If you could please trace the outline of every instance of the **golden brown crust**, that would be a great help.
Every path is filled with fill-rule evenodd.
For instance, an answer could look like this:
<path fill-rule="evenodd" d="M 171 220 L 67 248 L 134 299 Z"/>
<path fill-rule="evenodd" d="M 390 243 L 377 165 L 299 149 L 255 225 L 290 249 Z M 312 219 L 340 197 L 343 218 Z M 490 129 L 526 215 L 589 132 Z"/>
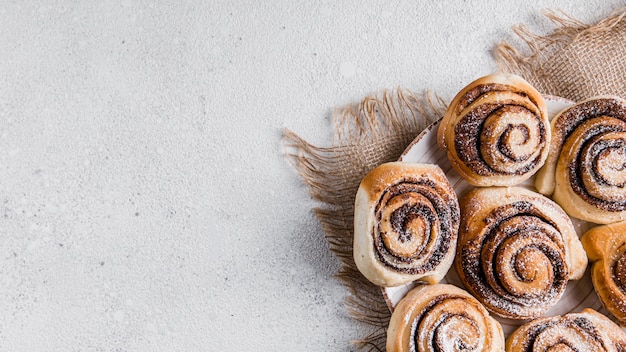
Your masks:
<path fill-rule="evenodd" d="M 579 313 L 571 313 L 560 316 L 541 318 L 532 321 L 521 326 L 506 339 L 506 352 L 545 351 L 591 351 L 598 352 L 603 351 L 618 352 L 626 350 L 626 334 L 618 326 L 605 316 L 588 308 Z"/>
<path fill-rule="evenodd" d="M 437 138 L 439 146 L 447 151 L 448 158 L 456 171 L 471 184 L 477 186 L 510 186 L 515 185 L 531 177 L 543 164 L 547 156 L 551 135 L 546 105 L 542 96 L 529 84 L 519 76 L 508 74 L 494 74 L 477 79 L 460 91 L 449 106 L 439 126 Z"/>
<path fill-rule="evenodd" d="M 599 96 L 588 99 L 560 112 L 552 121 L 552 140 L 548 158 L 544 166 L 537 174 L 535 185 L 539 192 L 550 196 L 570 215 L 579 219 L 595 223 L 604 224 L 626 220 L 626 155 L 626 101 L 618 97 L 606 96 Z"/>
<path fill-rule="evenodd" d="M 455 265 L 460 278 L 468 290 L 491 311 L 500 316 L 515 319 L 525 319 L 537 317 L 556 304 L 564 292 L 568 280 L 582 278 L 587 264 L 587 258 L 570 219 L 555 202 L 537 193 L 518 187 L 476 188 L 460 200 L 461 220 Z"/>
<path fill-rule="evenodd" d="M 390 352 L 431 351 L 451 351 L 466 350 L 492 352 L 502 351 L 504 347 L 504 338 L 502 329 L 500 325 L 475 298 L 465 291 L 453 285 L 437 284 L 419 286 L 410 291 L 398 304 L 392 315 L 388 330 L 386 350 Z"/>
<path fill-rule="evenodd" d="M 583 235 L 582 240 L 583 245 L 592 264 L 591 276 L 594 288 L 599 298 L 603 305 L 622 325 L 626 325 L 626 221 L 613 224 L 598 226 L 588 231 Z"/>
<path fill-rule="evenodd" d="M 381 165 L 364 177 L 361 183 L 355 199 L 354 232 L 354 259 L 358 268 L 364 276 L 377 285 L 387 287 L 400 285 L 417 280 L 433 283 L 439 282 L 445 275 L 452 264 L 457 239 L 459 222 L 459 211 L 458 200 L 453 189 L 442 170 L 436 165 L 393 162 Z"/>

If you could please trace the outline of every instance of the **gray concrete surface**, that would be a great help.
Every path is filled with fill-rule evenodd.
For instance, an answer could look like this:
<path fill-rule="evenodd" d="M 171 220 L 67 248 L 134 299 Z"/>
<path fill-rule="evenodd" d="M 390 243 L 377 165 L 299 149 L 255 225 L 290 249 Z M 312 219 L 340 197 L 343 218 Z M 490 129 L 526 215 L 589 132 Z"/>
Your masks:
<path fill-rule="evenodd" d="M 315 206 L 304 185 L 284 159 L 280 141 L 282 128 L 289 127 L 317 145 L 331 144 L 330 108 L 353 102 L 374 91 L 401 86 L 420 91 L 427 87 L 449 99 L 470 80 L 495 70 L 490 49 L 502 39 L 516 40 L 510 26 L 525 22 L 532 30 L 543 32 L 553 27 L 540 13 L 545 8 L 560 9 L 585 21 L 596 21 L 624 1 L 449 1 L 425 2 L 349 1 L 339 4 L 328 1 L 126 1 L 120 2 L 8 1 L 0 3 L 0 351 L 350 351 L 350 341 L 369 331 L 349 318 L 342 302 L 347 292 L 334 278 L 339 261 L 331 255 L 311 209 Z"/>

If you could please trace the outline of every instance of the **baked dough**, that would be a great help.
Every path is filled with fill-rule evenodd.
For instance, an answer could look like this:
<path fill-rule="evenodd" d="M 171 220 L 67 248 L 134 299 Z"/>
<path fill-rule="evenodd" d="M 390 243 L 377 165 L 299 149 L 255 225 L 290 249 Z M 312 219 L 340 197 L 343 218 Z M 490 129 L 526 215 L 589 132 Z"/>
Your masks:
<path fill-rule="evenodd" d="M 457 196 L 442 170 L 437 165 L 394 162 L 380 165 L 365 176 L 360 184 L 355 201 L 354 228 L 354 259 L 358 268 L 365 277 L 375 284 L 381 286 L 397 286 L 417 280 L 431 283 L 439 282 L 446 274 L 452 264 L 456 246 L 459 222 L 459 209 Z"/>
<path fill-rule="evenodd" d="M 606 224 L 626 219 L 626 100 L 610 96 L 600 96 L 588 99 L 560 112 L 552 121 L 552 139 L 548 158 L 543 168 L 538 172 L 535 184 L 538 191 L 551 196 L 570 215 L 579 219 L 600 224 Z"/>
<path fill-rule="evenodd" d="M 557 204 L 542 195 L 520 187 L 476 188 L 461 199 L 461 221 L 455 266 L 461 280 L 467 289 L 492 312 L 500 316 L 513 319 L 527 319 L 539 316 L 556 304 L 564 292 L 568 280 L 582 278 L 587 265 L 587 257 L 570 218 Z"/>
<path fill-rule="evenodd" d="M 560 316 L 540 318 L 532 321 L 521 326 L 506 339 L 506 352 L 567 351 L 620 352 L 626 350 L 626 335 L 619 326 L 603 315 L 587 307 L 581 313 L 571 313 Z"/>
<path fill-rule="evenodd" d="M 603 305 L 622 325 L 626 326 L 626 222 L 620 222 L 618 223 L 598 226 L 588 231 L 583 235 L 582 240 L 583 245 L 592 264 L 591 275 L 594 288 L 599 298 Z"/>
<path fill-rule="evenodd" d="M 504 336 L 501 326 L 475 298 L 465 291 L 453 285 L 441 284 L 419 286 L 410 291 L 398 304 L 393 312 L 388 329 L 386 349 L 389 352 L 428 351 L 458 351 L 465 350 L 472 351 L 499 352 L 504 350 Z"/>
<path fill-rule="evenodd" d="M 521 77 L 510 74 L 494 74 L 477 79 L 459 92 L 449 106 L 439 126 L 437 139 L 439 146 L 447 151 L 447 155 L 453 168 L 469 183 L 476 186 L 513 186 L 531 177 L 543 164 L 547 156 L 551 136 L 546 104 L 541 94 Z"/>

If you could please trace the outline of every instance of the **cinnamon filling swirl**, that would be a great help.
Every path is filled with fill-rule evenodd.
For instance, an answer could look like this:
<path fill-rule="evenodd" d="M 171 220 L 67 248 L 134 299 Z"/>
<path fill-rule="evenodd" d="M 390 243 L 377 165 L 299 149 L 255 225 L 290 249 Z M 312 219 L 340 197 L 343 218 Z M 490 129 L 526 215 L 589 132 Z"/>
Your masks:
<path fill-rule="evenodd" d="M 488 83 L 486 84 L 480 84 L 464 93 L 458 102 L 455 108 L 455 113 L 459 114 L 467 107 L 479 97 L 485 93 L 494 92 L 503 92 L 514 91 L 514 93 L 519 95 L 523 97 L 528 97 L 528 95 L 521 90 L 515 90 L 513 86 L 505 84 L 493 83 Z M 536 104 L 538 102 L 533 102 Z"/>
<path fill-rule="evenodd" d="M 626 111 L 621 104 L 610 98 L 599 98 L 582 102 L 568 109 L 562 114 L 563 118 L 559 118 L 555 123 L 555 131 L 557 131 L 560 136 L 568 136 L 585 120 L 596 117 L 605 116 L 612 117 L 623 121 L 626 120 Z M 562 139 L 567 137 L 561 137 Z"/>
<path fill-rule="evenodd" d="M 353 256 L 358 269 L 368 280 L 377 285 L 387 287 L 399 286 L 417 280 L 430 283 L 437 283 L 444 277 L 453 262 L 460 219 L 460 211 L 457 196 L 441 168 L 435 165 L 397 162 L 381 164 L 366 175 L 361 182 L 355 198 Z"/>
<path fill-rule="evenodd" d="M 551 135 L 545 102 L 539 92 L 519 76 L 502 74 L 496 74 L 480 78 L 471 83 L 459 92 L 446 111 L 438 129 L 438 145 L 447 151 L 447 155 L 453 168 L 469 183 L 476 186 L 511 186 L 530 178 L 543 164 L 547 156 Z"/>
<path fill-rule="evenodd" d="M 499 188 L 477 188 L 468 193 L 461 201 L 462 217 L 457 251 L 456 266 L 459 277 L 468 290 L 491 311 L 499 316 L 514 319 L 536 318 L 555 305 L 564 292 L 568 281 L 582 277 L 587 264 L 587 257 L 570 219 L 556 203 L 541 195 L 519 187 Z"/>
<path fill-rule="evenodd" d="M 462 268 L 466 275 L 465 283 L 482 297 L 486 306 L 521 316 L 534 315 L 536 311 L 543 310 L 554 303 L 562 294 L 568 280 L 568 272 L 563 241 L 559 230 L 554 223 L 546 219 L 541 211 L 528 202 L 520 201 L 497 208 L 485 219 L 486 227 L 483 235 L 473 240 L 462 249 Z"/>
<path fill-rule="evenodd" d="M 475 306 L 477 302 L 472 302 L 465 297 L 449 295 L 443 295 L 437 297 L 430 302 L 415 319 L 412 325 L 410 351 L 479 351 L 485 344 L 485 332 L 488 328 L 485 323 L 485 315 Z"/>
<path fill-rule="evenodd" d="M 572 318 L 566 316 L 559 320 L 554 320 L 534 326 L 527 334 L 527 346 L 534 351 L 604 351 L 608 349 L 603 341 L 601 336 L 591 321 L 583 317 L 578 317 Z"/>
<path fill-rule="evenodd" d="M 484 176 L 495 174 L 509 174 L 522 175 L 535 168 L 541 161 L 542 151 L 546 144 L 546 130 L 541 118 L 524 107 L 499 104 L 488 104 L 475 109 L 466 115 L 455 128 L 455 147 L 460 159 L 471 169 L 479 175 Z"/>
<path fill-rule="evenodd" d="M 588 308 L 579 313 L 571 313 L 560 316 L 536 319 L 521 326 L 508 337 L 506 344 L 506 352 L 542 351 L 625 351 L 626 335 L 623 330 L 609 319 L 601 314 Z"/>
<path fill-rule="evenodd" d="M 498 352 L 504 350 L 504 337 L 500 324 L 490 316 L 487 310 L 469 293 L 455 286 L 447 284 L 436 284 L 434 285 L 419 285 L 411 290 L 407 294 L 398 304 L 392 314 L 387 333 L 387 339 L 386 350 L 399 352 L 436 351 L 471 351 Z"/>
<path fill-rule="evenodd" d="M 588 203 L 598 208 L 608 211 L 622 211 L 626 209 L 626 123 L 612 119 L 603 122 L 614 122 L 614 125 L 601 125 L 584 134 L 585 140 L 580 146 L 577 158 L 571 161 L 568 168 L 570 182 L 572 190 Z M 590 124 L 596 121 L 590 120 Z"/>
<path fill-rule="evenodd" d="M 429 271 L 438 266 L 450 248 L 454 226 L 459 220 L 459 210 L 455 203 L 447 202 L 441 195 L 432 180 L 422 179 L 408 180 L 403 180 L 387 189 L 382 194 L 375 209 L 375 215 L 377 227 L 374 233 L 374 242 L 378 257 L 381 263 L 397 271 L 410 274 L 419 274 Z"/>
<path fill-rule="evenodd" d="M 564 111 L 555 118 L 553 132 L 553 143 L 545 172 L 541 171 L 538 178 L 538 189 L 547 194 L 554 187 L 554 199 L 561 204 L 570 215 L 588 221 L 599 223 L 609 223 L 624 219 L 626 214 L 626 102 L 618 98 L 595 98 L 578 104 Z"/>

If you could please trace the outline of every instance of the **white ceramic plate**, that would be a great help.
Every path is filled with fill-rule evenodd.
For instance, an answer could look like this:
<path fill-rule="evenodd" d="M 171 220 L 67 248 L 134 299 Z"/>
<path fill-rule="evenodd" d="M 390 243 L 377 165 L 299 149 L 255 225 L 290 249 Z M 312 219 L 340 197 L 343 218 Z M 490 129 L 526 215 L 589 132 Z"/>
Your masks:
<path fill-rule="evenodd" d="M 459 198 L 460 198 L 474 187 L 461 178 L 451 166 L 444 151 L 437 146 L 437 131 L 440 120 L 428 127 L 412 142 L 399 159 L 400 161 L 436 164 L 440 166 L 445 173 Z M 589 268 L 583 278 L 576 281 L 569 281 L 565 292 L 556 306 L 546 312 L 545 316 L 560 315 L 571 312 L 577 312 L 585 308 L 592 308 L 610 317 L 607 311 L 603 309 L 595 293 L 591 282 Z M 383 294 L 391 311 L 405 294 L 418 283 L 413 283 L 397 287 L 389 288 L 383 288 Z M 563 98 L 552 96 L 544 96 L 550 120 L 560 111 L 574 104 L 573 102 Z M 501 323 L 506 336 L 526 321 L 513 320 L 495 317 Z M 464 288 L 457 275 L 454 265 L 449 271 L 442 283 L 449 283 Z M 578 220 L 572 219 L 579 236 L 594 225 Z M 534 177 L 519 185 L 517 185 L 533 190 Z"/>

